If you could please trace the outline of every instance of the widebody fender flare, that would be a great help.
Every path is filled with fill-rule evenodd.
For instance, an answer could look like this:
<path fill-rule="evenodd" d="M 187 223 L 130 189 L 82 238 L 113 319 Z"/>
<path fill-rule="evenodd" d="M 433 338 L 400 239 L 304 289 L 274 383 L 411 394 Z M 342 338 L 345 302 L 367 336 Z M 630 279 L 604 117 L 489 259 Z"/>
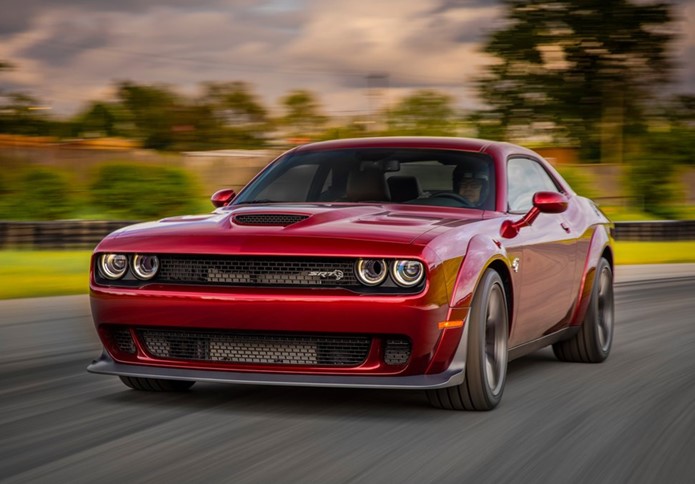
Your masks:
<path fill-rule="evenodd" d="M 427 373 L 434 374 L 453 369 L 464 371 L 467 351 L 468 323 L 469 311 L 475 292 L 486 269 L 494 265 L 503 264 L 507 271 L 507 275 L 511 274 L 511 262 L 503 245 L 499 240 L 486 236 L 479 235 L 471 238 L 451 292 L 448 316 L 447 321 L 463 321 L 463 326 L 443 329 Z M 513 287 L 508 287 L 507 291 L 513 291 Z M 508 293 L 508 299 L 514 296 Z M 510 286 L 514 283 L 512 278 Z M 507 276 L 503 274 L 503 279 Z"/>
<path fill-rule="evenodd" d="M 584 265 L 580 287 L 570 325 L 573 326 L 581 325 L 584 320 L 589 304 L 594 284 L 597 266 L 600 259 L 605 252 L 608 251 L 609 257 L 609 263 L 612 270 L 614 267 L 613 261 L 614 261 L 612 245 L 612 239 L 608 227 L 604 225 L 597 225 L 594 229 L 586 256 L 584 260 Z"/>

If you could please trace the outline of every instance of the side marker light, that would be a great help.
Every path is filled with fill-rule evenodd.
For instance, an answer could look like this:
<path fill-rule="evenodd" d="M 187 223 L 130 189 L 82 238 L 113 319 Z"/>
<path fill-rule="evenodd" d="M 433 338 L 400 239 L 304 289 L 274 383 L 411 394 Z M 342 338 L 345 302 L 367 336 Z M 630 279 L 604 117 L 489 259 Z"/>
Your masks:
<path fill-rule="evenodd" d="M 463 320 L 457 320 L 455 321 L 446 321 L 438 323 L 438 328 L 441 330 L 446 329 L 450 329 L 463 327 Z"/>

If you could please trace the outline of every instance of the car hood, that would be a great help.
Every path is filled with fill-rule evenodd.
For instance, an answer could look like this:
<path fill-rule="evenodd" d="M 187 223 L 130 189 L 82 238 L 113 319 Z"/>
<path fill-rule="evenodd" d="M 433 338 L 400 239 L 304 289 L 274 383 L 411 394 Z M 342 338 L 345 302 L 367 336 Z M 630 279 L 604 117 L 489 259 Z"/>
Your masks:
<path fill-rule="evenodd" d="M 448 229 L 465 225 L 483 218 L 484 211 L 439 207 L 387 204 L 274 204 L 270 205 L 236 206 L 218 210 L 210 215 L 176 217 L 126 227 L 113 233 L 98 246 L 97 250 L 110 250 L 193 253 L 298 253 L 343 254 L 362 251 L 369 253 L 376 249 L 384 252 L 405 246 L 422 246 L 436 234 Z M 285 215 L 300 220 L 286 225 Z M 284 218 L 276 224 L 276 217 Z M 258 225 L 259 221 L 269 225 Z"/>

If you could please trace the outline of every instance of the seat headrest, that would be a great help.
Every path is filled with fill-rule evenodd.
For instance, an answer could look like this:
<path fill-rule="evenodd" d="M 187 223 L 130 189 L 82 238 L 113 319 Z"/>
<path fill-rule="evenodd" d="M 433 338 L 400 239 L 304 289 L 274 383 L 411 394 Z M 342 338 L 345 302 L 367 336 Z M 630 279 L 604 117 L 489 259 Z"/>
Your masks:
<path fill-rule="evenodd" d="M 348 176 L 346 192 L 347 199 L 352 202 L 371 201 L 389 201 L 390 198 L 388 188 L 383 174 L 380 170 L 372 169 L 366 169 L 361 171 L 357 170 L 351 171 Z"/>
<path fill-rule="evenodd" d="M 388 188 L 389 188 L 392 201 L 400 203 L 405 201 L 417 199 L 422 194 L 418 179 L 413 176 L 393 176 L 388 179 Z"/>

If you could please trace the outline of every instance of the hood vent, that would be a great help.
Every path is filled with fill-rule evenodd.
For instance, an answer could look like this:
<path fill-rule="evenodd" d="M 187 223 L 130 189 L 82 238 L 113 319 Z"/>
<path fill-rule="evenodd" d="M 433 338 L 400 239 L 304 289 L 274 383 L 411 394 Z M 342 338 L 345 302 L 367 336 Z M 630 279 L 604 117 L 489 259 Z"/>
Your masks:
<path fill-rule="evenodd" d="M 308 218 L 308 215 L 284 214 L 240 214 L 233 217 L 234 224 L 241 225 L 270 226 L 287 226 L 299 222 Z"/>

